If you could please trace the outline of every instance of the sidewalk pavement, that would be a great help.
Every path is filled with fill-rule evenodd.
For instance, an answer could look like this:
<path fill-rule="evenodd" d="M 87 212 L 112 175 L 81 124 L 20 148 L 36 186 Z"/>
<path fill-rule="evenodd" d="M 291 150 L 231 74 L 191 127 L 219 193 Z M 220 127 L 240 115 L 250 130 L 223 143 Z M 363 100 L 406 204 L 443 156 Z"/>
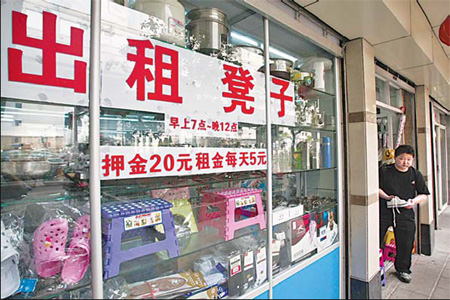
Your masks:
<path fill-rule="evenodd" d="M 398 280 L 395 274 L 395 268 L 392 266 L 386 273 L 386 286 L 382 288 L 382 299 L 450 299 L 450 207 L 447 207 L 445 211 L 439 216 L 438 223 L 439 229 L 435 231 L 435 248 L 432 256 L 416 255 L 413 256 L 412 267 L 412 281 L 408 284 L 402 282 Z"/>

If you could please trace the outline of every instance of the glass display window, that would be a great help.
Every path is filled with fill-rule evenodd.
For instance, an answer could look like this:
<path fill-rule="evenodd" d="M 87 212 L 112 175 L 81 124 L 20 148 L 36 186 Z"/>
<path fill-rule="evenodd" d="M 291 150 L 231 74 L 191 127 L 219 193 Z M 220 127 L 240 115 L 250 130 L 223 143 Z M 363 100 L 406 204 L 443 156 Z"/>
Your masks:
<path fill-rule="evenodd" d="M 99 150 L 90 147 L 91 124 L 88 92 L 91 85 L 88 64 L 90 56 L 90 1 L 8 1 L 2 5 L 2 64 L 10 67 L 2 69 L 1 124 L 2 247 L 4 241 L 14 249 L 9 254 L 11 289 L 6 296 L 40 298 L 93 298 L 92 287 L 99 283 L 91 273 L 92 263 L 101 261 L 104 298 L 229 298 L 257 296 L 269 290 L 269 283 L 298 270 L 339 247 L 339 100 L 339 60 L 282 25 L 264 19 L 255 9 L 239 1 L 166 0 L 162 1 L 101 1 Z M 92 250 L 90 224 L 101 224 L 101 252 Z M 100 155 L 99 183 L 91 178 L 90 158 L 93 150 Z M 99 202 L 102 219 L 91 218 L 90 211 Z M 90 199 L 91 187 L 100 184 L 100 199 Z M 269 47 L 265 49 L 264 31 L 269 30 Z M 14 286 L 24 278 L 27 287 Z M 268 108 L 271 122 L 266 119 Z M 271 89 L 266 100 L 266 88 Z"/>
<path fill-rule="evenodd" d="M 109 70 L 102 75 L 101 115 L 100 120 L 101 145 L 103 233 L 105 237 L 103 267 L 105 279 L 123 278 L 130 291 L 130 296 L 136 298 L 155 296 L 161 298 L 194 294 L 215 288 L 214 295 L 238 297 L 262 286 L 267 282 L 266 195 L 267 143 L 263 131 L 265 124 L 264 74 L 260 70 L 263 64 L 262 32 L 246 33 L 246 21 L 255 28 L 263 28 L 262 17 L 252 12 L 243 22 L 228 22 L 247 9 L 236 2 L 168 1 L 164 4 L 148 1 L 136 1 L 124 7 L 123 3 L 110 2 L 103 9 L 102 54 L 103 68 Z M 139 205 L 146 213 L 126 212 L 127 205 Z M 121 211 L 121 216 L 115 216 L 113 211 Z M 169 287 L 163 282 L 173 282 Z M 123 224 L 118 228 L 113 224 Z M 196 284 L 188 284 L 192 279 Z"/>
<path fill-rule="evenodd" d="M 314 45 L 307 43 L 295 34 L 275 23 L 270 23 L 270 36 L 271 46 L 279 51 L 271 54 L 271 58 L 274 62 L 271 66 L 271 75 L 280 78 L 289 78 L 295 86 L 295 123 L 282 125 L 272 124 L 272 131 L 273 179 L 272 184 L 273 189 L 272 205 L 274 218 L 272 268 L 275 278 L 282 278 L 284 272 L 295 269 L 297 265 L 328 249 L 339 241 L 337 220 L 338 194 L 337 152 L 336 95 L 335 61 L 332 56 Z M 278 59 L 289 60 L 289 68 L 282 70 L 277 64 Z"/>
<path fill-rule="evenodd" d="M 2 1 L 1 64 L 6 67 L 1 70 L 1 194 L 2 260 L 2 298 L 10 297 L 51 298 L 70 290 L 90 287 L 92 278 L 90 270 L 89 173 L 89 144 L 88 85 L 88 65 L 90 53 L 90 0 L 69 3 L 58 1 Z"/>

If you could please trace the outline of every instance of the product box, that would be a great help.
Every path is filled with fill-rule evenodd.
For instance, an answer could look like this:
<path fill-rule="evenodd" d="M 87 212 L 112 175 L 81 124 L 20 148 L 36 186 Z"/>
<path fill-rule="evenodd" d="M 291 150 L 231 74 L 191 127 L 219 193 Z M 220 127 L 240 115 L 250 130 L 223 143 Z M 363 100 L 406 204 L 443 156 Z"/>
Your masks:
<path fill-rule="evenodd" d="M 256 251 L 255 259 L 256 263 L 256 279 L 255 286 L 259 286 L 265 282 L 267 278 L 267 273 L 266 252 L 266 247 L 264 246 L 260 246 Z"/>
<path fill-rule="evenodd" d="M 234 297 L 238 296 L 242 293 L 244 281 L 243 276 L 242 259 L 240 251 L 233 251 L 228 257 L 228 293 L 230 297 Z"/>
<path fill-rule="evenodd" d="M 280 271 L 280 266 L 279 262 L 280 258 L 281 242 L 280 240 L 273 239 L 272 242 L 272 263 L 273 273 L 276 274 Z"/>
<path fill-rule="evenodd" d="M 297 205 L 299 206 L 289 208 L 289 218 L 292 219 L 302 216 L 304 212 L 303 205 L 299 204 L 301 205 Z"/>
<path fill-rule="evenodd" d="M 291 226 L 291 239 L 290 243 L 291 249 L 291 261 L 294 262 L 298 261 L 318 251 L 316 245 L 317 233 L 316 228 L 315 213 L 311 213 L 295 219 L 291 220 L 290 224 Z"/>
<path fill-rule="evenodd" d="M 245 293 L 249 288 L 253 287 L 253 286 L 255 282 L 255 268 L 254 251 L 250 250 L 248 250 L 244 252 L 243 257 L 243 281 L 244 279 L 243 288 L 243 293 Z"/>
<path fill-rule="evenodd" d="M 338 237 L 338 226 L 335 220 L 336 213 L 335 208 L 331 210 L 327 210 L 319 212 L 316 215 L 317 233 L 317 237 L 316 244 L 319 252 L 323 251 L 334 243 Z"/>
<path fill-rule="evenodd" d="M 273 226 L 286 222 L 290 219 L 290 208 L 281 208 L 283 209 L 278 209 L 273 211 Z"/>

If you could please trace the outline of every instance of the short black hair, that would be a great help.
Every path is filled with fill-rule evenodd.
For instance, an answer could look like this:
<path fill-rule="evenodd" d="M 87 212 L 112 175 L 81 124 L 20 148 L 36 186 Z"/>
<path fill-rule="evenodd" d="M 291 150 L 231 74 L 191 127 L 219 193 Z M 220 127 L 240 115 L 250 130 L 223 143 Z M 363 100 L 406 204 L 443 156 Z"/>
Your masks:
<path fill-rule="evenodd" d="M 412 155 L 414 158 L 415 154 L 413 147 L 409 145 L 399 145 L 395 150 L 395 157 L 399 157 L 398 156 L 405 153 L 408 154 Z"/>

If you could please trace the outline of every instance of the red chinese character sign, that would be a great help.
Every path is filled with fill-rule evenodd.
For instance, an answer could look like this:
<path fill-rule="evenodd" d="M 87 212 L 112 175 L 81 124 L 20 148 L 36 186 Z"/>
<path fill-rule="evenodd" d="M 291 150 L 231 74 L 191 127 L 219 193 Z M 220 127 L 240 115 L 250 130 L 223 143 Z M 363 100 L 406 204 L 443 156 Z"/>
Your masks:
<path fill-rule="evenodd" d="M 101 106 L 110 108 L 152 112 L 165 114 L 165 134 L 178 134 L 235 138 L 239 135 L 238 124 L 243 123 L 264 125 L 265 121 L 265 75 L 257 70 L 229 63 L 186 49 L 143 37 L 140 33 L 140 20 L 142 14 L 133 10 L 128 10 L 130 23 L 125 27 L 120 24 L 103 27 L 101 38 L 101 77 L 102 83 Z M 21 1 L 6 1 L 1 10 L 2 18 L 2 48 L 1 95 L 5 97 L 84 106 L 88 106 L 88 91 L 89 29 L 88 18 L 84 19 L 68 10 L 56 11 L 33 11 L 36 7 L 23 11 Z M 271 77 L 271 99 L 272 123 L 282 125 L 295 125 L 294 87 L 290 82 Z"/>
<path fill-rule="evenodd" d="M 152 43 L 149 39 L 145 40 L 140 40 L 128 39 L 129 46 L 136 48 L 136 54 L 127 53 L 127 59 L 135 63 L 134 67 L 132 72 L 126 81 L 129 87 L 136 85 L 137 93 L 136 99 L 141 101 L 146 100 L 164 101 L 182 104 L 182 99 L 178 94 L 179 85 L 178 64 L 178 52 L 174 50 L 165 47 L 159 46 L 154 47 Z M 151 82 L 154 81 L 154 92 L 146 93 L 146 82 Z M 155 49 L 155 61 L 151 58 L 146 57 L 146 49 Z M 145 66 L 148 65 L 155 65 L 155 75 Z M 170 94 L 164 94 L 163 91 L 164 86 L 170 87 Z M 163 76 L 163 70 L 170 71 L 170 77 Z M 169 63 L 164 61 L 164 57 L 168 57 L 170 61 Z"/>
<path fill-rule="evenodd" d="M 20 1 L 14 2 L 6 1 L 1 10 L 2 18 L 2 27 L 1 62 L 3 67 L 1 73 L 1 97 L 6 97 L 85 106 L 88 105 L 88 73 L 87 62 L 89 58 L 89 31 L 80 27 L 85 24 L 84 28 L 89 28 L 89 23 L 82 20 L 72 21 L 73 17 L 60 12 L 36 11 L 27 8 L 26 12 L 21 12 Z"/>
<path fill-rule="evenodd" d="M 236 65 L 189 50 L 138 35 L 132 36 L 131 31 L 116 27 L 113 34 L 102 34 L 102 49 L 109 49 L 102 52 L 102 68 L 109 71 L 102 74 L 102 106 L 114 108 L 161 113 L 165 114 L 165 133 L 178 135 L 234 138 L 238 137 L 238 123 L 265 124 L 265 75 L 255 69 Z M 272 120 L 274 124 L 285 125 L 295 125 L 294 84 L 271 76 L 271 90 Z"/>
<path fill-rule="evenodd" d="M 240 171 L 263 170 L 267 169 L 266 149 L 230 148 L 205 148 L 163 147 L 148 148 L 109 146 L 102 146 L 100 149 L 101 165 L 101 180 L 108 180 L 130 178 L 142 178 L 164 176 L 181 176 L 197 174 L 205 174 Z"/>
<path fill-rule="evenodd" d="M 231 105 L 224 108 L 225 113 L 229 113 L 235 111 L 238 106 L 240 107 L 240 111 L 244 114 L 251 115 L 253 114 L 255 110 L 251 103 L 255 101 L 254 97 L 250 96 L 250 92 L 254 87 L 253 83 L 254 79 L 251 75 L 249 71 L 239 67 L 228 65 L 223 65 L 225 73 L 225 77 L 222 79 L 222 83 L 227 86 L 229 92 L 223 92 L 222 95 L 225 98 L 229 98 L 231 102 Z M 245 103 L 250 101 L 250 104 Z"/>

